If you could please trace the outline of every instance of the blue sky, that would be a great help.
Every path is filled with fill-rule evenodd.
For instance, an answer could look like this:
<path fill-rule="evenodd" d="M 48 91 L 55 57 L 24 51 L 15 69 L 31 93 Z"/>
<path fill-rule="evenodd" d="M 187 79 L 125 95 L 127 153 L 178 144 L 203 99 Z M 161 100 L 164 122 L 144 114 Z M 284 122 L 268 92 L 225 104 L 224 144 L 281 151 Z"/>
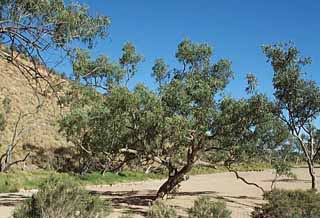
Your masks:
<path fill-rule="evenodd" d="M 139 71 L 130 86 L 142 81 L 151 87 L 155 84 L 150 76 L 153 63 L 156 58 L 161 57 L 165 59 L 169 65 L 173 67 L 177 64 L 174 57 L 177 45 L 184 37 L 196 42 L 206 42 L 213 46 L 214 50 L 213 62 L 221 58 L 226 58 L 232 61 L 235 78 L 228 87 L 227 92 L 236 97 L 241 97 L 245 95 L 244 89 L 246 85 L 245 76 L 249 71 L 256 74 L 260 84 L 259 89 L 268 94 L 272 93 L 271 81 L 272 77 L 272 70 L 261 51 L 261 45 L 280 41 L 285 42 L 291 40 L 301 49 L 302 54 L 313 57 L 313 64 L 305 69 L 309 78 L 313 79 L 320 83 L 320 2 L 316 0 L 235 0 L 199 0 L 195 1 L 179 0 L 81 0 L 80 2 L 87 4 L 92 14 L 102 14 L 110 16 L 112 21 L 109 37 L 105 41 L 100 41 L 93 51 L 95 55 L 106 54 L 114 59 L 118 58 L 121 53 L 122 45 L 129 40 L 134 43 L 138 51 L 144 56 L 145 60 L 139 67 Z"/>

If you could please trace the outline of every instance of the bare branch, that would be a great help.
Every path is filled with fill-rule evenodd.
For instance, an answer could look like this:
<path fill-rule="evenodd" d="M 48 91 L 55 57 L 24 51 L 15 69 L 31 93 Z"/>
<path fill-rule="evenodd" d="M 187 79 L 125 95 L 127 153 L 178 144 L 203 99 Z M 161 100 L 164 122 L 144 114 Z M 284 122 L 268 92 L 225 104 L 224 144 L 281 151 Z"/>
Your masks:
<path fill-rule="evenodd" d="M 245 183 L 245 184 L 257 187 L 259 189 L 264 193 L 265 193 L 265 191 L 262 187 L 257 184 L 256 183 L 247 181 L 245 178 L 239 175 L 238 171 L 237 171 L 233 169 L 229 166 L 226 166 L 226 168 L 227 168 L 229 172 L 233 172 L 235 174 L 237 179 L 239 179 Z"/>

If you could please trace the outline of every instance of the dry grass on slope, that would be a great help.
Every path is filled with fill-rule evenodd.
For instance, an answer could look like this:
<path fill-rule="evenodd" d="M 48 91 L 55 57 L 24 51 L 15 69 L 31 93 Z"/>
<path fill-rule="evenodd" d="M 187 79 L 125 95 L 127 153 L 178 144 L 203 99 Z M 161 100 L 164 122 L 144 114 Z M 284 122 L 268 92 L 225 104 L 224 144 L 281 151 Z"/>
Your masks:
<path fill-rule="evenodd" d="M 8 120 L 6 130 L 0 136 L 0 151 L 4 150 L 6 146 L 10 143 L 13 135 L 14 126 L 19 118 L 19 113 L 24 114 L 28 114 L 20 123 L 19 131 L 22 130 L 22 133 L 19 138 L 19 144 L 15 157 L 20 157 L 30 150 L 33 157 L 42 155 L 44 158 L 50 156 L 50 152 L 56 148 L 63 146 L 68 146 L 66 139 L 58 131 L 57 121 L 61 115 L 61 110 L 57 103 L 57 98 L 52 93 L 45 96 L 39 95 L 35 96 L 34 90 L 33 90 L 24 76 L 11 64 L 3 60 L 0 60 L 0 102 L 7 96 L 11 101 L 11 111 L 7 117 Z M 61 79 L 56 75 L 52 75 L 50 79 L 54 80 Z M 39 99 L 42 105 L 36 114 L 36 109 L 39 104 Z"/>

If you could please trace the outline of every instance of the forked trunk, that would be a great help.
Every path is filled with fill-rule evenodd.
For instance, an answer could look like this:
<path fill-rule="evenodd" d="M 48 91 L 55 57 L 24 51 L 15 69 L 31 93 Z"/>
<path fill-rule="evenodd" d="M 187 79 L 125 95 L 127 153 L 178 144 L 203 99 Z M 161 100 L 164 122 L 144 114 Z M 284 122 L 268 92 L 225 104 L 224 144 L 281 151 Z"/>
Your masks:
<path fill-rule="evenodd" d="M 198 152 L 202 147 L 203 142 L 203 138 L 201 138 L 199 142 L 200 143 L 194 144 L 189 148 L 187 155 L 187 161 L 183 167 L 178 171 L 171 169 L 172 170 L 169 169 L 169 177 L 165 183 L 160 187 L 157 193 L 156 199 L 160 199 L 159 198 L 163 199 L 167 194 L 171 193 L 174 189 L 178 185 L 183 181 L 187 173 L 191 171 L 192 168 L 196 161 Z M 170 171 L 174 172 L 172 176 L 170 173 Z M 192 135 L 193 140 L 194 139 L 194 135 Z M 172 166 L 169 167 L 172 168 Z"/>
<path fill-rule="evenodd" d="M 174 174 L 175 175 L 169 176 L 169 177 L 165 183 L 160 187 L 157 193 L 156 199 L 162 199 L 166 197 L 167 195 L 173 191 L 175 187 L 185 180 L 185 178 L 184 180 L 186 174 L 191 171 L 192 167 L 194 162 L 188 162 L 182 169 Z"/>

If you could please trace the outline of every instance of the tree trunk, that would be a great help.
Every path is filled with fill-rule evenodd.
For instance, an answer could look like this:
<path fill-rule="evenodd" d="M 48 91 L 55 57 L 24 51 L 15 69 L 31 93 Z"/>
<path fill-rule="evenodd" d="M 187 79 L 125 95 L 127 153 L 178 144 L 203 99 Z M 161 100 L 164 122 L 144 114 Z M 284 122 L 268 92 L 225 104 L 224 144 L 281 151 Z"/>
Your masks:
<path fill-rule="evenodd" d="M 184 180 L 186 174 L 191 171 L 192 167 L 194 162 L 192 161 L 193 162 L 189 162 L 179 171 L 178 171 L 168 178 L 166 182 L 160 187 L 157 193 L 156 199 L 162 199 L 166 197 L 167 195 L 168 194 L 173 191 L 175 187 L 185 180 L 185 178 Z"/>
<path fill-rule="evenodd" d="M 308 165 L 309 173 L 311 177 L 312 186 L 312 190 L 318 191 L 317 190 L 317 185 L 318 187 L 317 180 L 317 179 L 314 167 L 314 163 L 312 162 L 308 162 Z"/>
<path fill-rule="evenodd" d="M 167 166 L 169 170 L 169 177 L 165 183 L 160 187 L 157 193 L 156 198 L 157 199 L 161 198 L 162 200 L 168 194 L 173 191 L 175 187 L 185 180 L 185 175 L 189 172 L 190 172 L 195 163 L 197 159 L 197 155 L 203 144 L 204 138 L 202 137 L 198 143 L 194 144 L 192 144 L 188 150 L 187 155 L 187 160 L 183 167 L 179 170 L 179 171 L 175 168 L 169 163 Z M 194 140 L 194 136 L 192 133 L 192 140 Z"/>
<path fill-rule="evenodd" d="M 192 165 L 190 166 L 186 166 L 184 167 L 179 171 L 173 175 L 171 176 L 169 176 L 168 180 L 164 183 L 162 185 L 159 189 L 156 197 L 157 199 L 161 198 L 165 198 L 168 194 L 172 192 L 176 186 L 180 184 L 184 179 L 184 176 L 192 169 Z"/>

